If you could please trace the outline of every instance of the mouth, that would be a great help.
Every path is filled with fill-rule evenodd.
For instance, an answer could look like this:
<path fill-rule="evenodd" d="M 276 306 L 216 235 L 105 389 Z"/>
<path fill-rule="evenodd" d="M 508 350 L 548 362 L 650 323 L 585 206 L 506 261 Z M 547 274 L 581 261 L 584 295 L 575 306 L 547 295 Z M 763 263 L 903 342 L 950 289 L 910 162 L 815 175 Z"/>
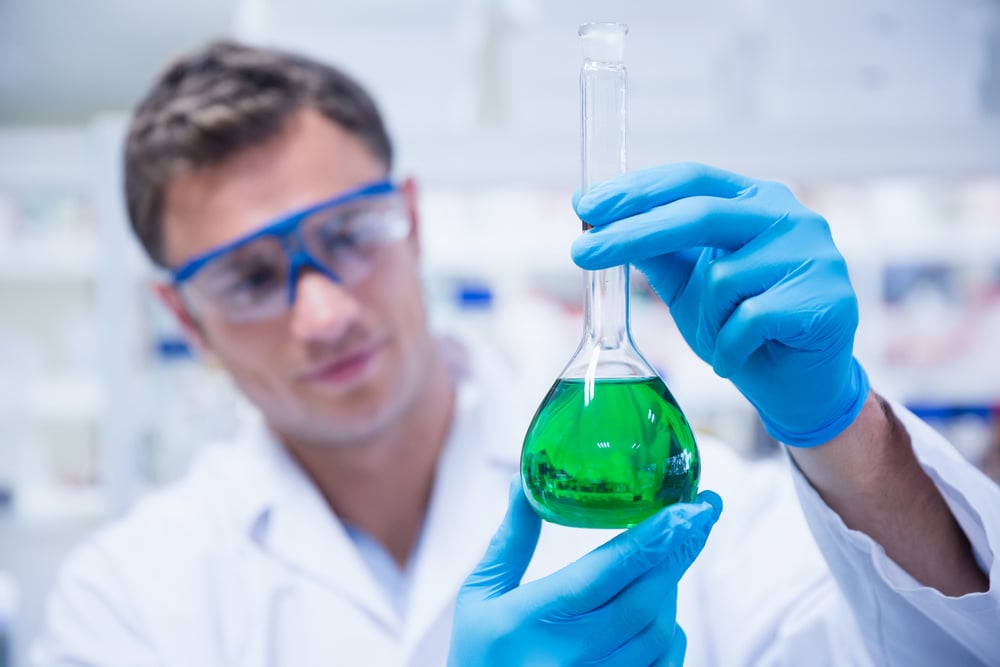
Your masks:
<path fill-rule="evenodd" d="M 352 349 L 331 359 L 327 360 L 304 374 L 303 379 L 308 382 L 339 386 L 348 385 L 361 379 L 372 366 L 376 358 L 384 346 L 382 342 L 372 342 Z"/>

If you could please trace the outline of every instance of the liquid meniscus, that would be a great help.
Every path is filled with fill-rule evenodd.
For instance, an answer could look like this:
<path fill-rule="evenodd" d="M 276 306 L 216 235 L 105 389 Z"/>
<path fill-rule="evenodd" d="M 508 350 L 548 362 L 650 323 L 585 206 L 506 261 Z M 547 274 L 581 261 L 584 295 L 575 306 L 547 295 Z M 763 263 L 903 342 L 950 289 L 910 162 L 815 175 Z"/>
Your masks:
<path fill-rule="evenodd" d="M 695 500 L 700 470 L 698 450 L 688 422 L 660 377 L 613 379 L 558 379 L 539 407 L 527 431 L 521 459 L 521 474 L 528 500 L 543 519 L 563 525 L 592 528 L 617 528 L 635 525 L 669 504 Z"/>

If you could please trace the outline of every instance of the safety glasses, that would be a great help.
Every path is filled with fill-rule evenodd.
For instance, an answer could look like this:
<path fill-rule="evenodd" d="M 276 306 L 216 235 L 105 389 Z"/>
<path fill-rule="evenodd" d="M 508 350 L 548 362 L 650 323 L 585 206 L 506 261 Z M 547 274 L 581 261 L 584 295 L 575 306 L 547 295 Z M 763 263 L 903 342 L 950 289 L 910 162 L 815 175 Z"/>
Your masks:
<path fill-rule="evenodd" d="M 405 202 L 397 186 L 388 181 L 379 181 L 348 192 L 277 220 L 248 235 L 203 253 L 170 272 L 175 285 L 197 309 L 208 306 L 231 322 L 249 322 L 280 316 L 294 303 L 299 272 L 305 268 L 314 269 L 335 282 L 350 286 L 366 278 L 378 262 L 380 250 L 408 236 L 411 229 L 411 219 Z"/>

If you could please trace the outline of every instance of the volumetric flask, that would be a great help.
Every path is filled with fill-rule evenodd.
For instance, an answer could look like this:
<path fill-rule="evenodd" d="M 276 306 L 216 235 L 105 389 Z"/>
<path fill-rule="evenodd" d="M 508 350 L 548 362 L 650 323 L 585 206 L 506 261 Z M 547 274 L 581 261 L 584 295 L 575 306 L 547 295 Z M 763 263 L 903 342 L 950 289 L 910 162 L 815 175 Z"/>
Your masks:
<path fill-rule="evenodd" d="M 551 522 L 575 527 L 618 528 L 634 525 L 671 503 L 692 501 L 696 497 L 700 470 L 698 450 L 688 422 L 664 382 L 643 357 L 632 340 L 629 321 L 629 267 L 625 265 L 598 271 L 584 271 L 585 285 L 584 331 L 579 347 L 536 411 L 524 440 L 521 461 L 522 482 L 529 501 L 539 516 Z M 627 74 L 622 55 L 627 27 L 621 24 L 587 24 L 580 28 L 584 54 L 581 77 L 582 190 L 626 171 Z"/>

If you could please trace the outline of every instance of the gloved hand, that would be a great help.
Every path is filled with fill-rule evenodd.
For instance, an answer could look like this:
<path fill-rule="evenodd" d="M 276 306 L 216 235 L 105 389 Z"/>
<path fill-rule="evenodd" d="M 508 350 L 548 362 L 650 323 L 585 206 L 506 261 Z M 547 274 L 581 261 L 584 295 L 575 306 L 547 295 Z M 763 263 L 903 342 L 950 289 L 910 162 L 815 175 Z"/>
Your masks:
<path fill-rule="evenodd" d="M 519 585 L 533 554 L 540 531 L 540 520 L 526 500 L 519 479 L 514 479 L 508 512 L 481 562 L 463 585 L 457 601 L 449 659 L 449 667 L 483 667 L 589 665 L 632 667 L 650 665 L 681 667 L 686 643 L 683 632 L 675 625 L 677 582 L 702 549 L 722 507 L 721 499 L 711 491 L 700 493 L 698 502 L 672 505 L 642 523 L 622 533 L 570 565 L 542 579 Z"/>
<path fill-rule="evenodd" d="M 580 267 L 593 270 L 630 262 L 640 269 L 666 304 L 686 341 L 720 376 L 729 378 L 757 409 L 769 434 L 788 445 L 807 447 L 826 443 L 848 427 L 860 412 L 869 391 L 867 376 L 853 355 L 853 340 L 858 321 L 858 306 L 845 263 L 832 240 L 827 222 L 819 215 L 803 206 L 783 184 L 756 180 L 703 165 L 682 163 L 633 172 L 598 185 L 573 201 L 578 217 L 595 227 L 574 241 L 572 257 Z"/>

